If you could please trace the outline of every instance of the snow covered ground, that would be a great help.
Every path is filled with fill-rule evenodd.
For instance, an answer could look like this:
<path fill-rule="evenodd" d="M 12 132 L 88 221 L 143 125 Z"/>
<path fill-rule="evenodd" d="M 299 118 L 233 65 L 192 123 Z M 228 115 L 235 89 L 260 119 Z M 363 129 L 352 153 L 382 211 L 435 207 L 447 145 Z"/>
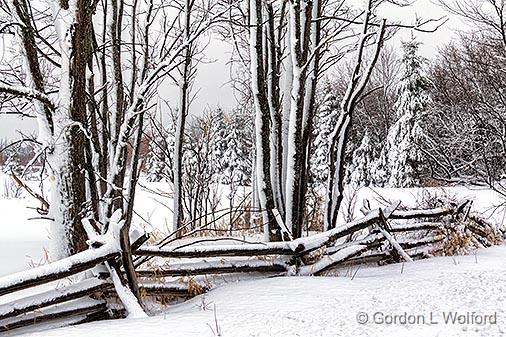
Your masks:
<path fill-rule="evenodd" d="M 49 224 L 48 220 L 32 219 L 41 217 L 34 208 L 40 206 L 39 202 L 23 193 L 23 198 L 4 199 L 2 191 L 9 178 L 0 173 L 0 276 L 23 270 L 46 261 L 47 257 L 46 250 L 49 246 L 50 241 Z M 506 223 L 505 219 L 506 209 L 498 206 L 504 201 L 499 194 L 489 189 L 463 187 L 459 187 L 414 189 L 364 188 L 354 191 L 348 190 L 343 203 L 340 222 L 344 221 L 341 217 L 356 218 L 361 217 L 362 200 L 367 199 L 371 201 L 371 207 L 377 207 L 381 198 L 402 200 L 402 206 L 416 207 L 416 200 L 424 199 L 429 195 L 455 196 L 459 199 L 470 198 L 473 202 L 474 210 L 482 213 L 494 223 L 499 224 Z M 168 233 L 172 221 L 170 187 L 167 183 L 149 183 L 142 179 L 142 185 L 147 188 L 140 187 L 136 197 L 136 215 L 134 220 L 135 224 L 150 231 L 155 230 L 162 233 Z M 228 201 L 224 196 L 228 195 L 225 186 L 221 186 L 219 194 L 223 196 L 224 208 L 228 207 Z M 29 182 L 33 189 L 38 191 L 37 182 Z M 154 194 L 149 191 L 163 192 L 159 195 Z M 161 238 L 165 235 L 158 233 Z"/>
<path fill-rule="evenodd" d="M 29 218 L 41 216 L 36 211 L 28 208 L 30 206 L 37 206 L 31 199 L 0 199 L 0 276 L 27 269 L 34 265 L 38 265 L 47 261 L 46 256 L 45 248 L 49 246 L 49 229 L 48 222 L 43 220 L 28 220 Z"/>
<path fill-rule="evenodd" d="M 30 334 L 25 336 L 55 337 L 64 336 L 86 337 L 90 335 L 114 337 L 171 336 L 395 336 L 506 336 L 506 246 L 479 250 L 475 255 L 453 257 L 442 257 L 419 261 L 411 264 L 400 264 L 343 271 L 340 277 L 289 277 L 240 282 L 222 286 L 206 294 L 170 308 L 163 315 L 142 319 L 131 319 L 97 322 Z M 468 321 L 451 323 L 444 320 L 455 313 L 460 314 Z M 415 324 L 403 324 L 403 316 L 409 322 L 415 320 Z M 486 324 L 475 323 L 481 319 L 488 319 Z M 397 323 L 388 324 L 392 319 L 397 319 Z M 357 322 L 368 319 L 365 324 Z"/>
<path fill-rule="evenodd" d="M 224 280 L 221 286 L 204 295 L 182 304 L 168 308 L 157 317 L 100 322 L 48 331 L 32 332 L 33 336 L 87 336 L 92 332 L 97 336 L 234 336 L 482 336 L 506 336 L 506 246 L 477 251 L 477 255 L 439 258 L 403 264 L 347 270 L 342 270 L 338 277 L 319 277 L 275 278 L 234 282 Z M 39 204 L 29 197 L 5 199 L 0 198 L 0 277 L 45 262 L 47 258 L 44 249 L 50 244 L 47 220 L 27 220 L 39 216 L 34 209 Z M 350 219 L 359 217 L 363 199 L 369 199 L 373 208 L 381 197 L 402 200 L 404 206 L 415 206 L 416 201 L 429 194 L 454 195 L 459 199 L 470 198 L 476 211 L 484 213 L 493 223 L 504 224 L 504 208 L 498 206 L 503 200 L 492 190 L 463 187 L 453 187 L 442 189 L 374 189 L 364 188 L 356 192 L 349 208 L 350 197 L 345 198 L 344 208 L 351 210 Z M 138 195 L 136 224 L 166 232 L 170 226 L 170 198 L 152 195 L 142 189 Z M 445 317 L 455 312 L 477 318 L 489 315 L 487 324 L 446 324 Z M 151 184 L 148 188 L 167 190 L 165 184 Z M 402 324 L 404 319 L 415 319 L 417 324 Z M 357 323 L 357 317 L 369 319 L 366 324 Z M 394 318 L 399 321 L 395 324 L 385 323 Z"/>

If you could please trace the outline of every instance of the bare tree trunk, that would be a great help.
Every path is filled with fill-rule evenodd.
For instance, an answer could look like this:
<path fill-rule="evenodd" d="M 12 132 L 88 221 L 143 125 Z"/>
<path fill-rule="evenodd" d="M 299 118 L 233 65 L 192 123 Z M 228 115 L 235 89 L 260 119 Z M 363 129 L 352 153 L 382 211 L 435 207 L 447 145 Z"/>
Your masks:
<path fill-rule="evenodd" d="M 289 23 L 287 30 L 286 47 L 286 57 L 284 63 L 285 73 L 284 73 L 282 118 L 282 162 L 283 166 L 282 171 L 282 181 L 287 182 L 287 172 L 288 150 L 288 131 L 290 115 L 291 96 L 293 81 L 293 72 L 291 32 L 291 27 Z M 285 202 L 286 205 L 286 191 L 283 191 Z"/>
<path fill-rule="evenodd" d="M 54 12 L 55 21 L 61 35 L 59 36 L 61 60 L 60 98 L 59 105 L 53 117 L 54 129 L 52 139 L 46 138 L 51 143 L 50 150 L 47 156 L 53 175 L 52 199 L 50 203 L 50 215 L 54 218 L 53 233 L 55 242 L 60 242 L 55 245 L 53 254 L 59 258 L 87 249 L 87 237 L 80 219 L 85 215 L 83 210 L 86 199 L 85 176 L 85 154 L 83 146 L 85 142 L 83 128 L 86 123 L 86 69 L 88 58 L 91 15 L 87 1 L 81 0 L 75 2 L 75 7 L 69 9 L 67 3 Z M 28 7 L 25 1 L 19 5 Z M 32 67 L 29 72 L 33 74 L 34 69 Z M 81 52 L 75 54 L 76 49 Z M 70 43 L 67 42 L 70 35 Z"/>
<path fill-rule="evenodd" d="M 120 140 L 120 128 L 124 120 L 125 109 L 124 86 L 122 71 L 122 53 L 121 48 L 122 38 L 121 40 L 124 0 L 111 0 L 110 7 L 110 14 L 109 33 L 111 41 L 111 54 L 113 69 L 113 84 L 112 97 L 113 108 L 110 132 L 112 137 L 111 142 L 112 148 L 115 148 Z M 122 148 L 121 153 L 120 167 L 122 171 L 122 174 L 115 175 L 114 186 L 123 186 L 126 165 L 125 164 L 127 153 L 126 148 Z M 112 204 L 113 208 L 108 210 L 109 217 L 115 209 L 123 209 L 123 198 L 122 191 L 115 188 L 112 196 L 113 200 Z"/>
<path fill-rule="evenodd" d="M 189 89 L 191 73 L 191 67 L 192 55 L 191 44 L 186 46 L 182 56 L 183 58 L 181 69 L 181 74 L 179 86 L 180 90 L 179 99 L 179 106 L 178 115 L 175 133 L 174 157 L 173 174 L 174 178 L 173 215 L 173 232 L 177 231 L 182 227 L 184 215 L 182 201 L 183 196 L 182 191 L 182 165 L 183 153 L 184 131 L 189 108 Z M 190 36 L 191 14 L 191 0 L 185 0 L 185 4 L 183 29 L 184 41 L 187 42 Z"/>
<path fill-rule="evenodd" d="M 71 221 L 71 255 L 87 249 L 87 236 L 83 226 L 80 220 L 86 215 L 84 205 L 87 199 L 85 184 L 85 154 L 83 146 L 86 142 L 83 127 L 86 123 L 87 100 L 86 85 L 86 78 L 89 50 L 89 38 L 91 30 L 91 18 L 88 1 L 84 0 L 79 0 L 76 4 L 75 22 L 73 26 L 72 45 L 74 51 L 79 51 L 69 55 L 71 63 L 70 66 L 69 80 L 72 85 L 70 108 L 70 117 L 72 124 L 68 133 L 68 140 L 70 156 L 68 170 L 70 174 L 70 181 L 69 185 L 71 189 L 70 193 L 72 200 L 70 213 Z"/>
<path fill-rule="evenodd" d="M 270 162 L 270 112 L 266 94 L 267 88 L 267 84 L 265 80 L 264 57 L 262 42 L 262 24 L 263 20 L 261 0 L 250 0 L 250 23 L 251 21 L 250 36 L 251 70 L 252 78 L 252 86 L 255 108 L 255 116 L 256 166 L 256 178 L 260 205 L 262 212 L 265 240 L 280 240 L 280 230 L 276 224 L 272 210 L 275 206 L 270 174 L 271 167 Z"/>
<path fill-rule="evenodd" d="M 281 178 L 282 172 L 282 123 L 281 112 L 280 89 L 280 75 L 279 52 L 277 46 L 277 41 L 275 31 L 275 17 L 272 2 L 267 5 L 267 22 L 268 22 L 266 42 L 266 53 L 267 75 L 268 79 L 267 84 L 267 90 L 271 124 L 270 133 L 271 142 L 270 155 L 270 160 L 271 170 L 270 174 L 273 191 L 273 195 L 275 206 L 283 215 L 284 207 Z"/>
<path fill-rule="evenodd" d="M 385 32 L 385 21 L 384 19 L 375 35 L 369 32 L 372 7 L 371 0 L 367 0 L 366 9 L 364 13 L 364 18 L 361 35 L 357 49 L 357 54 L 354 66 L 354 70 L 347 89 L 341 103 L 341 115 L 339 120 L 330 136 L 331 140 L 331 144 L 329 154 L 329 174 L 327 182 L 325 220 L 325 229 L 335 228 L 339 209 L 344 196 L 344 159 L 346 147 L 348 140 L 348 134 L 351 122 L 351 118 L 357 103 L 365 88 L 380 54 Z M 376 40 L 373 52 L 372 60 L 364 68 L 364 54 L 368 37 L 376 35 Z"/>
<path fill-rule="evenodd" d="M 108 173 L 109 154 L 111 150 L 109 147 L 109 139 L 111 132 L 109 121 L 109 102 L 107 90 L 103 90 L 100 97 L 101 103 L 101 112 L 99 116 L 101 123 L 102 130 L 101 135 L 101 159 L 99 163 L 101 177 L 107 177 Z M 101 76 L 100 81 L 100 86 L 105 87 L 108 82 L 107 76 L 106 49 L 102 48 L 100 55 L 100 63 L 99 67 Z M 104 2 L 102 23 L 103 27 L 101 38 L 101 43 L 105 46 L 107 35 L 107 12 L 108 1 Z M 100 195 L 102 198 L 108 187 L 105 179 L 101 179 L 100 186 Z"/>
<path fill-rule="evenodd" d="M 336 125 L 329 152 L 329 169 L 327 185 L 326 205 L 325 216 L 325 230 L 335 228 L 337 221 L 337 217 L 341 203 L 344 197 L 344 159 L 346 144 L 348 137 L 348 132 L 352 117 L 342 112 L 340 120 Z"/>
<path fill-rule="evenodd" d="M 297 0 L 290 3 L 290 37 L 293 77 L 291 96 L 290 114 L 288 130 L 286 188 L 285 196 L 286 220 L 285 220 L 287 227 L 291 229 L 294 237 L 300 237 L 302 229 L 300 221 L 299 213 L 303 211 L 303 201 L 300 194 L 301 190 L 303 167 L 305 163 L 303 153 L 306 149 L 302 141 L 302 134 L 304 130 L 304 118 L 305 90 L 307 70 L 306 63 L 308 59 L 308 52 L 310 39 L 311 17 L 312 9 L 305 1 Z"/>
<path fill-rule="evenodd" d="M 309 158 L 309 154 L 311 143 L 311 138 L 313 125 L 313 121 L 316 109 L 315 104 L 316 88 L 318 80 L 320 56 L 320 50 L 319 46 L 321 38 L 321 25 L 320 20 L 313 20 L 311 30 L 312 58 L 309 64 L 309 74 L 306 85 L 304 104 L 302 140 L 303 151 L 301 153 L 302 158 L 301 161 L 302 169 L 299 195 L 300 201 L 300 209 L 298 213 L 299 232 L 292 234 L 297 237 L 301 237 L 304 220 L 307 187 L 308 183 Z M 312 7 L 312 18 L 320 18 L 321 0 L 313 0 Z"/>

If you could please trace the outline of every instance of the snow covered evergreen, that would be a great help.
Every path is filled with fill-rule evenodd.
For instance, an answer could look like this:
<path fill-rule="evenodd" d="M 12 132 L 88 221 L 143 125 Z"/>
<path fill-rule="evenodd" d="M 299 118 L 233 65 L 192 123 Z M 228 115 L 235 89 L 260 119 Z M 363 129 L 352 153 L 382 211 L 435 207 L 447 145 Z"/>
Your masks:
<path fill-rule="evenodd" d="M 430 100 L 428 93 L 426 92 L 428 81 L 423 72 L 422 67 L 425 59 L 417 54 L 420 43 L 413 37 L 410 41 L 403 43 L 404 54 L 402 61 L 404 73 L 398 87 L 399 97 L 395 105 L 398 119 L 388 132 L 386 143 L 378 160 L 372 167 L 376 172 L 375 185 L 386 185 L 392 187 L 412 187 L 418 184 L 418 171 L 417 166 L 422 157 L 418 145 L 423 134 L 420 122 Z"/>
<path fill-rule="evenodd" d="M 368 132 L 366 132 L 363 137 L 360 146 L 353 152 L 352 161 L 349 166 L 348 171 L 349 179 L 349 183 L 356 187 L 369 186 L 372 180 L 371 168 L 370 166 L 374 159 L 373 157 L 374 149 L 371 142 Z"/>
<path fill-rule="evenodd" d="M 238 185 L 243 186 L 249 184 L 251 180 L 251 161 L 249 152 L 253 143 L 246 138 L 250 136 L 246 128 L 247 122 L 243 120 L 242 116 L 235 113 L 229 114 L 222 112 L 220 117 L 217 132 L 218 139 L 213 142 L 216 143 L 214 152 L 218 162 L 217 172 L 220 177 L 221 183 L 229 185 Z"/>
<path fill-rule="evenodd" d="M 335 95 L 328 93 L 324 99 L 321 108 L 317 110 L 316 123 L 313 133 L 314 139 L 313 146 L 314 150 L 312 152 L 310 169 L 315 183 L 318 185 L 324 186 L 328 177 L 328 162 L 330 146 L 329 139 L 334 126 L 338 119 L 340 102 Z"/>

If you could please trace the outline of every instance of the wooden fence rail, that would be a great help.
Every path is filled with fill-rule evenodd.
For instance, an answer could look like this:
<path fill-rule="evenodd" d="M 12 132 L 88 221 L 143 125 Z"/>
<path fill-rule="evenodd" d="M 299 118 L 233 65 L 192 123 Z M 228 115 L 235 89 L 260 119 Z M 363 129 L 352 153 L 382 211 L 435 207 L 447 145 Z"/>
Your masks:
<path fill-rule="evenodd" d="M 395 202 L 381 209 L 367 210 L 362 218 L 342 225 L 328 231 L 286 242 L 223 244 L 198 244 L 192 243 L 174 247 L 162 247 L 146 244 L 147 236 L 141 236 L 132 245 L 133 255 L 144 258 L 171 259 L 169 264 L 155 268 L 149 268 L 141 262 L 136 272 L 141 279 L 139 286 L 141 294 L 149 296 L 173 296 L 190 297 L 197 294 L 190 286 L 176 282 L 158 282 L 164 278 L 173 277 L 241 273 L 260 273 L 292 275 L 320 275 L 335 267 L 361 263 L 408 261 L 424 257 L 430 247 L 447 239 L 445 231 L 457 224 L 462 224 L 485 246 L 492 244 L 497 236 L 492 226 L 475 215 L 462 211 L 470 204 L 466 202 L 427 210 L 398 210 L 400 202 Z M 114 287 L 107 274 L 99 274 L 99 278 L 90 278 L 62 288 L 43 291 L 0 305 L 0 332 L 57 319 L 71 319 L 75 323 L 111 317 L 106 301 L 116 296 Z M 106 262 L 114 263 L 116 270 L 121 254 L 116 245 L 96 243 L 95 247 L 61 260 L 36 268 L 0 278 L 0 297 L 30 288 L 42 285 L 84 272 Z M 199 291 L 205 291 L 208 287 L 196 284 Z M 401 223 L 407 220 L 419 220 L 414 223 Z M 120 309 L 115 315 L 124 315 Z"/>

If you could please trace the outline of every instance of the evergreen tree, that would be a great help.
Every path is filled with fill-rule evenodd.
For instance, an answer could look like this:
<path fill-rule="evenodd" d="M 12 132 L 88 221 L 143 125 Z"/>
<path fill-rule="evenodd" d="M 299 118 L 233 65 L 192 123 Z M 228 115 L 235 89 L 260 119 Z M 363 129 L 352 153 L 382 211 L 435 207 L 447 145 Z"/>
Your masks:
<path fill-rule="evenodd" d="M 329 138 L 330 140 L 330 135 L 339 116 L 339 101 L 335 95 L 327 94 L 324 99 L 320 109 L 318 109 L 317 113 L 315 126 L 313 132 L 313 151 L 310 159 L 311 163 L 310 168 L 314 182 L 318 185 L 325 186 L 327 179 L 329 169 L 328 164 L 330 147 Z"/>
<path fill-rule="evenodd" d="M 349 183 L 356 187 L 369 186 L 372 180 L 371 173 L 371 168 L 370 166 L 373 161 L 373 155 L 374 149 L 371 143 L 370 138 L 367 132 L 363 136 L 360 146 L 353 152 L 352 161 L 349 166 L 348 171 Z"/>
<path fill-rule="evenodd" d="M 217 161 L 217 172 L 220 177 L 220 181 L 224 184 L 231 185 L 244 186 L 250 184 L 251 180 L 251 169 L 252 165 L 249 153 L 253 145 L 251 139 L 252 139 L 250 130 L 247 129 L 248 123 L 241 114 L 237 111 L 231 114 L 228 114 L 221 111 L 218 122 L 219 128 L 217 134 L 217 139 L 214 140 L 214 154 Z"/>
<path fill-rule="evenodd" d="M 371 164 L 371 185 L 378 187 L 382 187 L 387 185 L 389 177 L 388 176 L 388 162 L 387 157 L 388 153 L 386 151 L 384 147 L 380 147 L 376 152 L 379 152 L 379 156 Z"/>
<path fill-rule="evenodd" d="M 418 178 L 417 165 L 421 159 L 421 154 L 418 146 L 423 134 L 420 124 L 420 120 L 430 100 L 427 91 L 428 81 L 422 70 L 425 59 L 417 54 L 420 43 L 419 44 L 413 37 L 410 41 L 403 43 L 404 54 L 402 61 L 404 72 L 398 87 L 398 99 L 395 106 L 398 119 L 389 131 L 384 149 L 376 166 L 377 172 L 376 182 L 383 183 L 392 187 L 412 187 L 418 184 Z"/>
<path fill-rule="evenodd" d="M 171 157 L 173 153 L 174 143 L 174 127 L 172 123 L 170 123 L 170 128 L 165 128 L 161 123 L 153 122 L 158 124 L 152 126 L 152 134 L 149 146 L 149 152 L 146 161 L 146 177 L 149 182 L 172 181 Z"/>

